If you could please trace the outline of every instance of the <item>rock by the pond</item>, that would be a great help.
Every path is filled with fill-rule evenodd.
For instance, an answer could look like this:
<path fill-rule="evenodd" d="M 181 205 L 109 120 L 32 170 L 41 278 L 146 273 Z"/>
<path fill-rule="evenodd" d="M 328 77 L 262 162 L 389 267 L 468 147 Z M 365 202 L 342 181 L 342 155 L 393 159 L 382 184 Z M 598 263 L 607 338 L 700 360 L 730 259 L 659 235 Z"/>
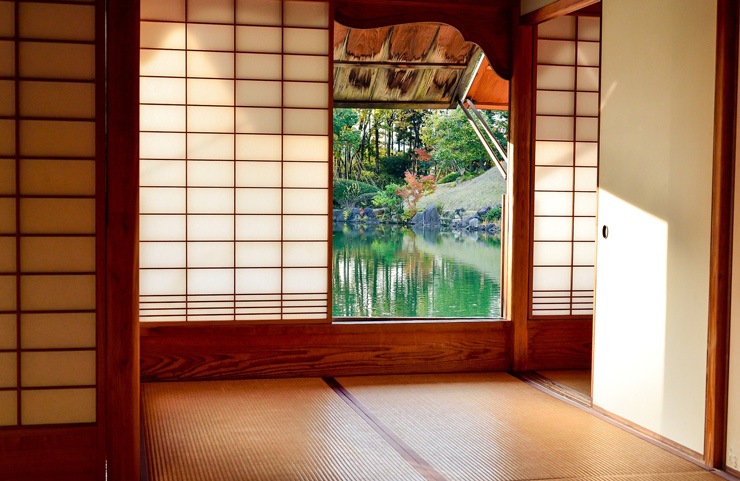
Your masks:
<path fill-rule="evenodd" d="M 410 224 L 429 226 L 440 226 L 440 218 L 437 209 L 435 205 L 430 205 L 422 212 L 417 213 L 410 222 Z"/>
<path fill-rule="evenodd" d="M 340 209 L 333 209 L 333 222 L 337 222 L 341 223 L 345 221 L 344 215 L 344 211 Z"/>
<path fill-rule="evenodd" d="M 371 219 L 375 218 L 375 214 L 372 208 L 367 207 L 363 209 L 363 213 L 367 218 Z"/>
<path fill-rule="evenodd" d="M 358 208 L 353 208 L 349 211 L 349 215 L 347 217 L 346 221 L 349 222 L 359 222 L 360 218 L 360 209 Z"/>
<path fill-rule="evenodd" d="M 457 208 L 459 209 L 455 209 L 454 213 L 458 216 L 462 218 L 465 211 L 465 209 L 463 208 Z"/>
<path fill-rule="evenodd" d="M 479 217 L 477 218 L 481 218 L 487 214 L 492 208 L 491 206 L 487 206 L 478 210 L 476 214 Z"/>
<path fill-rule="evenodd" d="M 479 225 L 479 221 L 477 218 L 473 217 L 468 222 L 468 226 L 471 230 L 476 229 L 477 229 Z"/>
<path fill-rule="evenodd" d="M 430 205 L 424 210 L 423 215 L 424 225 L 435 226 L 440 225 L 440 219 L 438 211 L 435 205 Z"/>

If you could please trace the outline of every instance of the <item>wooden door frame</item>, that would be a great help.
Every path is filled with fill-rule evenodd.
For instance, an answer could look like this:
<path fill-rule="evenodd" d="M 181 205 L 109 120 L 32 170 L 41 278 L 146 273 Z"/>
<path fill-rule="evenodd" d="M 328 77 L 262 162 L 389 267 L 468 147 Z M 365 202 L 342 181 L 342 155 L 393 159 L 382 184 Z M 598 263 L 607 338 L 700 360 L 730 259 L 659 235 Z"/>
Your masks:
<path fill-rule="evenodd" d="M 734 196 L 737 122 L 739 14 L 740 6 L 738 0 L 717 0 L 717 34 L 713 162 L 710 261 L 706 399 L 704 463 L 712 468 L 725 469 L 728 387 L 730 310 L 731 293 Z"/>

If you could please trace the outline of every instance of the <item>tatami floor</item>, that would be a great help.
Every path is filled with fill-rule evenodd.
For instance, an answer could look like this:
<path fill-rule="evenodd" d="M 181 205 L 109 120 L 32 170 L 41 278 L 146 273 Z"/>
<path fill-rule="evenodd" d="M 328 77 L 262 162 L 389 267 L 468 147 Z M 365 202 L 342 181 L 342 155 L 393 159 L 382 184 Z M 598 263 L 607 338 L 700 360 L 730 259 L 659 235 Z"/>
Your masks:
<path fill-rule="evenodd" d="M 143 384 L 142 389 L 144 428 L 149 479 L 153 481 L 208 481 L 212 480 L 309 481 L 357 480 L 378 481 L 497 481 L 512 480 L 611 481 L 709 481 L 721 479 L 698 466 L 505 373 L 478 374 L 420 375 L 195 382 Z"/>

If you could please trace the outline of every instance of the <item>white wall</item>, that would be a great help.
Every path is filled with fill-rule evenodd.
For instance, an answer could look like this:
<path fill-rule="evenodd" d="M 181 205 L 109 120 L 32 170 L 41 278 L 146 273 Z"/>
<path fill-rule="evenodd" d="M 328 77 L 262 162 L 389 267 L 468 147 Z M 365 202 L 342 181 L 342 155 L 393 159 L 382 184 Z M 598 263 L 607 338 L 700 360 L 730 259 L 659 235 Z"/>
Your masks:
<path fill-rule="evenodd" d="M 597 261 L 593 404 L 698 452 L 703 452 L 708 304 L 716 0 L 603 0 L 599 202 L 599 225 L 609 225 L 609 239 L 599 238 Z"/>
<path fill-rule="evenodd" d="M 730 359 L 729 378 L 727 442 L 726 465 L 736 470 L 740 470 L 740 169 L 735 170 L 735 207 L 733 223 L 734 228 L 733 247 L 732 282 L 731 307 L 730 350 Z M 740 123 L 739 121 L 736 139 L 740 140 Z M 739 143 L 736 147 L 736 157 L 740 159 L 740 149 L 737 149 Z"/>

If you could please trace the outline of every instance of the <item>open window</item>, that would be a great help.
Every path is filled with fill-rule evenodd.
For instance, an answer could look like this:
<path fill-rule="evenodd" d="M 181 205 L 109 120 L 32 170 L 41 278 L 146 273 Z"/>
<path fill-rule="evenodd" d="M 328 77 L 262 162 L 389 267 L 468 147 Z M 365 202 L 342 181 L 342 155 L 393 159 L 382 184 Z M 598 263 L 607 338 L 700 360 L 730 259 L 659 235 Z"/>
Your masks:
<path fill-rule="evenodd" d="M 466 40 L 455 27 L 438 23 L 415 23 L 368 29 L 350 28 L 335 22 L 334 59 L 334 83 L 333 256 L 332 271 L 333 312 L 335 320 L 421 318 L 496 318 L 501 316 L 501 214 L 506 187 L 505 170 L 508 129 L 508 82 L 496 76 L 480 46 Z"/>

